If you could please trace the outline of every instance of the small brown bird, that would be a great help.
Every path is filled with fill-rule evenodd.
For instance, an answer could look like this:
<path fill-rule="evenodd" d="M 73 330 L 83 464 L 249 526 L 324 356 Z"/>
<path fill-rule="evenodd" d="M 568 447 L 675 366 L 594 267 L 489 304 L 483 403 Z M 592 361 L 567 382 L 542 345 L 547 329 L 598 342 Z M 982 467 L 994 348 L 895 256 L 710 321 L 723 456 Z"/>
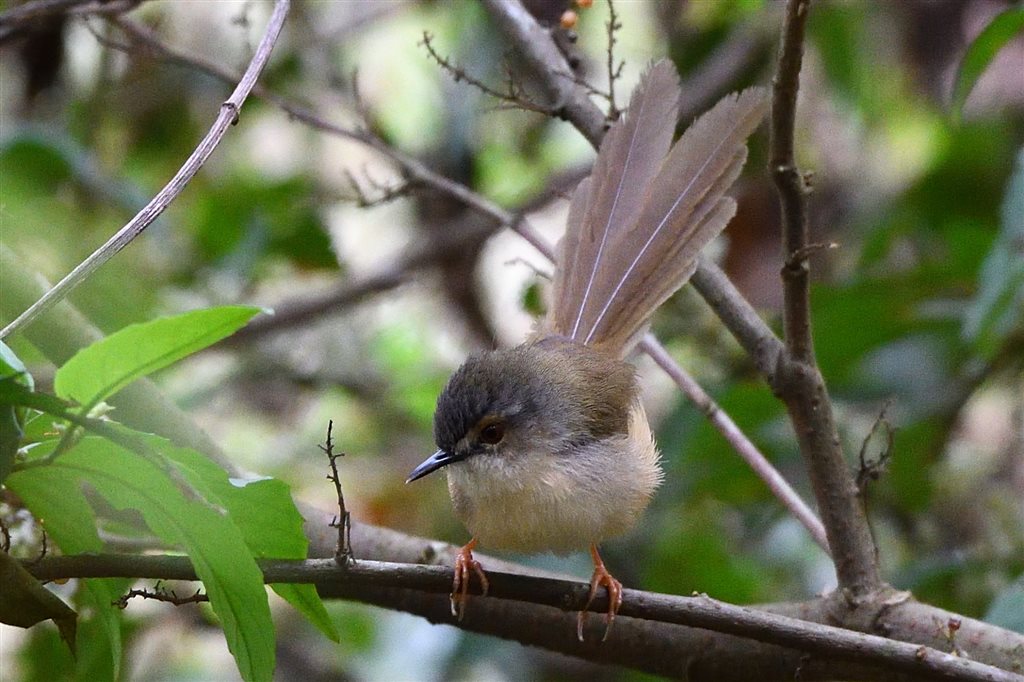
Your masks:
<path fill-rule="evenodd" d="M 601 145 L 591 176 L 579 184 L 571 201 L 566 234 L 560 243 L 549 313 L 522 346 L 471 356 L 451 377 L 439 398 L 433 422 L 438 451 L 411 472 L 408 483 L 445 466 L 454 510 L 473 536 L 456 558 L 451 612 L 462 618 L 471 573 L 477 575 L 486 595 L 487 577 L 471 553 L 477 544 L 518 551 L 566 553 L 589 547 L 595 567 L 588 606 L 602 585 L 609 591 L 608 629 L 622 602 L 621 584 L 608 572 L 598 552 L 598 543 L 632 529 L 662 479 L 659 455 L 641 402 L 634 367 L 624 360 L 645 333 L 653 312 L 686 282 L 696 268 L 698 252 L 723 230 L 737 208 L 725 193 L 738 176 L 747 156 L 746 140 L 763 119 L 767 106 L 764 89 L 754 88 L 726 97 L 698 119 L 673 146 L 680 90 L 675 66 L 662 60 L 649 68 L 633 95 L 626 115 L 612 126 Z M 578 617 L 577 635 L 582 641 L 585 610 Z"/>

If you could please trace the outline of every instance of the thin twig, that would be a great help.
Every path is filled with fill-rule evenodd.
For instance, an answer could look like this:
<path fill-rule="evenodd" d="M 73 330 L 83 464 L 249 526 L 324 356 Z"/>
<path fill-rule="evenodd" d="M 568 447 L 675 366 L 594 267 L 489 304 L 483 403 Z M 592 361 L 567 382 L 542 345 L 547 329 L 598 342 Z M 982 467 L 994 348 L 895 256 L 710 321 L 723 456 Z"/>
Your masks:
<path fill-rule="evenodd" d="M 608 0 L 609 19 L 606 24 L 607 36 L 607 65 L 609 110 L 607 116 L 608 120 L 617 120 L 621 112 L 616 102 L 615 89 L 615 83 L 621 75 L 625 61 L 621 61 L 615 66 L 614 47 L 617 41 L 615 33 L 623 26 L 619 21 L 613 0 Z"/>
<path fill-rule="evenodd" d="M 157 218 L 180 193 L 205 163 L 226 133 L 229 126 L 237 124 L 240 109 L 268 60 L 282 28 L 290 6 L 290 0 L 275 0 L 275 6 L 262 38 L 244 74 L 229 98 L 221 106 L 218 116 L 210 130 L 171 180 L 139 213 L 104 244 L 77 266 L 41 298 L 0 332 L 0 340 L 29 324 L 37 316 L 61 300 L 98 268 L 126 246 Z"/>
<path fill-rule="evenodd" d="M 326 477 L 334 484 L 339 511 L 339 515 L 331 525 L 338 529 L 338 538 L 335 553 L 335 559 L 342 567 L 349 567 L 355 564 L 355 561 L 351 546 L 351 520 L 350 513 L 346 507 L 337 466 L 337 460 L 346 454 L 343 452 L 335 454 L 332 436 L 333 426 L 333 420 L 330 419 L 325 444 L 319 446 L 321 450 L 328 458 L 331 473 Z"/>
<path fill-rule="evenodd" d="M 856 478 L 858 491 L 862 498 L 866 495 L 868 483 L 879 479 L 891 458 L 894 444 L 895 430 L 889 421 L 886 414 L 891 404 L 891 400 L 887 400 L 873 423 L 869 432 L 862 442 L 859 454 L 859 467 Z M 884 430 L 886 442 L 876 458 L 869 461 L 867 457 L 868 446 L 879 429 Z"/>
<path fill-rule="evenodd" d="M 180 597 L 172 590 L 164 589 L 162 581 L 158 580 L 153 590 L 139 589 L 132 589 L 111 603 L 121 609 L 126 609 L 130 600 L 136 597 L 168 603 L 178 606 L 207 602 L 209 601 L 209 597 L 198 589 L 191 595 L 186 597 Z"/>
<path fill-rule="evenodd" d="M 712 424 L 726 439 L 733 448 L 801 524 L 806 527 L 817 544 L 828 553 L 829 549 L 824 526 L 814 513 L 775 468 L 720 407 L 701 387 L 696 381 L 671 359 L 663 345 L 649 332 L 641 342 L 640 348 L 655 360 L 670 376 L 685 394 L 705 415 Z"/>
<path fill-rule="evenodd" d="M 474 87 L 483 93 L 498 100 L 503 103 L 503 108 L 521 109 L 534 112 L 546 116 L 552 116 L 552 109 L 535 101 L 528 96 L 522 86 L 517 83 L 511 69 L 506 69 L 506 87 L 504 91 L 498 90 L 470 74 L 463 68 L 455 64 L 437 52 L 433 44 L 433 35 L 424 30 L 421 43 L 427 51 L 432 60 L 453 78 L 455 82 L 464 82 Z"/>

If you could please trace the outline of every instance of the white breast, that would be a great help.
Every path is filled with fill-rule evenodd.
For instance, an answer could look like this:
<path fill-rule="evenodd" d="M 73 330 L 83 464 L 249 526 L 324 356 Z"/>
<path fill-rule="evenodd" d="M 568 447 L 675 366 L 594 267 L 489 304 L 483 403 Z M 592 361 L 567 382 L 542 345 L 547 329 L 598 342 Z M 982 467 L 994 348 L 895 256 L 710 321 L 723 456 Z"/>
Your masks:
<path fill-rule="evenodd" d="M 530 452 L 507 456 L 479 455 L 447 467 L 449 487 L 456 513 L 482 546 L 525 552 L 551 551 L 562 554 L 581 549 L 626 532 L 636 523 L 662 478 L 658 453 L 642 408 L 638 406 L 630 411 L 629 434 L 576 449 L 572 454 L 556 455 L 549 452 Z"/>

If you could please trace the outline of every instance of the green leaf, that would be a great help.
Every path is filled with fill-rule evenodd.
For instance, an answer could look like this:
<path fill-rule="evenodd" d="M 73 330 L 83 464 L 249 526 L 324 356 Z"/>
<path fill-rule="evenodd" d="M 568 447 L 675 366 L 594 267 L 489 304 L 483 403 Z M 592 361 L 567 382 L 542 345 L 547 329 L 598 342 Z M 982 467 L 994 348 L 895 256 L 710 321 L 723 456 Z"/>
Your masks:
<path fill-rule="evenodd" d="M 216 502 L 227 510 L 230 518 L 238 527 L 248 547 L 257 558 L 303 559 L 307 558 L 308 540 L 303 530 L 304 519 L 296 508 L 287 485 L 278 479 L 234 479 L 208 458 L 194 450 L 177 447 L 159 436 L 145 435 L 146 440 L 170 459 L 177 463 L 186 479 L 208 500 Z M 337 631 L 313 585 L 272 584 L 271 588 L 301 613 L 328 638 L 338 642 Z"/>
<path fill-rule="evenodd" d="M 1 404 L 0 409 L 0 484 L 2 484 L 13 467 L 21 439 L 24 433 L 25 410 L 13 404 Z M 6 344 L 0 341 L 0 381 L 10 381 L 25 387 L 31 392 L 34 388 L 34 381 L 21 361 Z"/>
<path fill-rule="evenodd" d="M 115 393 L 133 381 L 165 367 L 228 336 L 243 326 L 262 309 L 249 306 L 226 306 L 195 311 L 129 326 L 81 350 L 59 369 L 55 375 L 54 388 L 57 395 L 90 407 Z"/>
<path fill-rule="evenodd" d="M 65 554 L 76 554 L 102 551 L 102 546 L 93 512 L 81 489 L 79 478 L 58 465 L 27 469 L 13 473 L 7 483 L 9 488 L 16 493 L 45 528 L 48 535 Z M 121 627 L 122 611 L 112 605 L 112 601 L 120 595 L 127 585 L 127 581 L 118 579 L 90 579 L 82 581 L 77 600 L 88 615 L 78 629 L 76 666 L 78 679 L 115 679 L 118 675 L 122 652 Z"/>
<path fill-rule="evenodd" d="M 182 548 L 188 555 L 222 624 L 229 649 L 234 656 L 242 677 L 247 680 L 271 680 L 274 664 L 274 631 L 261 572 L 239 529 L 220 506 L 196 492 L 205 486 L 190 488 L 169 474 L 175 470 L 163 470 L 148 457 L 142 457 L 103 438 L 88 436 L 49 466 L 25 469 L 10 475 L 11 486 L 19 491 L 29 483 L 47 479 L 73 491 L 71 497 L 81 497 L 76 487 L 86 484 L 116 508 L 138 510 L 151 530 L 168 544 Z M 149 435 L 134 434 L 135 439 L 144 438 L 149 445 L 158 444 Z M 128 429 L 117 427 L 129 441 Z M 59 515 L 63 519 L 69 510 L 62 510 Z"/>
<path fill-rule="evenodd" d="M 1018 154 L 1016 166 L 1003 200 L 1000 231 L 981 268 L 979 289 L 964 318 L 963 333 L 984 359 L 991 359 L 1001 346 L 1005 338 L 1010 335 L 1019 327 L 1024 311 L 1024 259 L 1021 254 L 1024 243 L 1024 148 Z"/>
<path fill-rule="evenodd" d="M 954 89 L 952 108 L 954 116 L 959 117 L 966 99 L 982 74 L 1002 47 L 1024 29 L 1024 7 L 1014 7 L 1001 13 L 994 18 L 977 37 L 968 48 L 961 63 Z"/>

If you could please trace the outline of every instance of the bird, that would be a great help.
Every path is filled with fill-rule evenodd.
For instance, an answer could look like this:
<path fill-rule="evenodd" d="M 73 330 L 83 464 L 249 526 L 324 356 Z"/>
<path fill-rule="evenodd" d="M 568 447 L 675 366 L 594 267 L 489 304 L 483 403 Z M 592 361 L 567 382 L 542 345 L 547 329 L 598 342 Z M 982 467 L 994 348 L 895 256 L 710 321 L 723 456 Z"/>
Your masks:
<path fill-rule="evenodd" d="M 598 549 L 603 541 L 624 534 L 635 526 L 663 478 L 660 456 L 641 401 L 636 369 L 627 359 L 647 330 L 654 311 L 687 282 L 696 268 L 700 251 L 722 231 L 735 213 L 736 202 L 725 194 L 741 172 L 747 156 L 746 141 L 763 119 L 768 105 L 765 89 L 756 86 L 727 96 L 698 118 L 673 145 L 681 91 L 675 64 L 663 59 L 646 68 L 624 114 L 610 126 L 601 144 L 590 176 L 579 183 L 570 200 L 566 231 L 558 245 L 548 311 L 521 345 L 472 355 L 452 374 L 438 398 L 434 418 L 435 452 L 409 474 L 407 484 L 444 468 L 454 511 L 472 536 L 456 555 L 451 604 L 453 617 L 463 618 L 471 577 L 476 575 L 486 596 L 488 585 L 485 571 L 472 554 L 477 545 L 525 553 L 590 551 L 594 567 L 587 604 L 577 617 L 577 636 L 582 642 L 586 612 L 603 586 L 608 593 L 605 639 L 622 604 L 622 585 L 606 568 Z"/>

